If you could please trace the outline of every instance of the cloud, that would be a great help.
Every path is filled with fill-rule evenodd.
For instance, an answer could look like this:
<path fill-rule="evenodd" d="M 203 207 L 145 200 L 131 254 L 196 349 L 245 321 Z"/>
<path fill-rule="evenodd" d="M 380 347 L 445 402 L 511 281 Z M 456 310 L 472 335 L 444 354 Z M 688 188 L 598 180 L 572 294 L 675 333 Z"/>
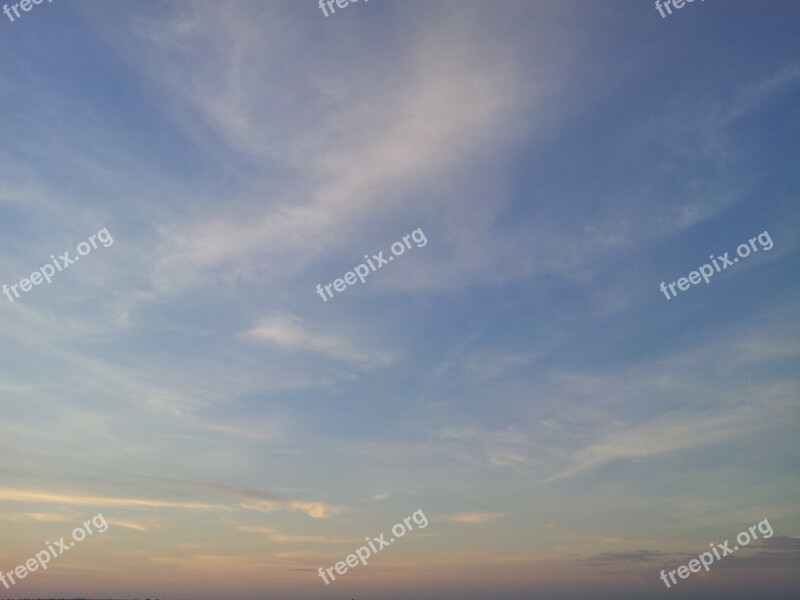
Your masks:
<path fill-rule="evenodd" d="M 23 502 L 35 502 L 87 506 L 144 508 L 160 508 L 209 511 L 214 510 L 232 510 L 231 505 L 194 502 L 170 501 L 142 498 L 134 498 L 80 494 L 54 493 L 35 490 L 14 488 L 0 488 L 0 501 Z M 315 519 L 325 519 L 345 510 L 327 503 L 292 499 L 285 499 L 261 492 L 230 486 L 199 482 L 197 483 L 177 483 L 172 486 L 217 493 L 241 499 L 239 506 L 244 509 L 262 512 L 271 512 L 280 510 L 301 512 Z M 134 524 L 134 528 L 144 526 Z"/>
<path fill-rule="evenodd" d="M 235 529 L 245 532 L 265 535 L 272 540 L 281 543 L 298 543 L 302 542 L 319 543 L 330 543 L 334 544 L 343 543 L 353 543 L 354 540 L 337 538 L 329 538 L 322 536 L 292 535 L 280 533 L 277 529 L 255 526 L 235 526 Z"/>
<path fill-rule="evenodd" d="M 525 455 L 530 441 L 527 436 L 510 428 L 500 431 L 486 431 L 468 427 L 464 428 L 446 427 L 441 431 L 440 436 L 444 440 L 462 444 L 465 450 L 476 452 L 492 465 L 505 467 L 522 464 L 528 460 Z"/>
<path fill-rule="evenodd" d="M 302 319 L 294 316 L 264 318 L 257 326 L 245 333 L 245 337 L 261 342 L 269 343 L 288 350 L 316 352 L 340 361 L 367 366 L 377 364 L 388 364 L 393 358 L 379 353 L 367 353 L 359 351 L 347 340 L 338 336 L 327 335 L 307 329 L 304 325 Z"/>
<path fill-rule="evenodd" d="M 328 518 L 342 511 L 344 509 L 320 502 L 310 502 L 294 500 L 292 501 L 285 501 L 265 500 L 267 501 L 243 502 L 240 506 L 248 510 L 253 510 L 261 512 L 271 512 L 279 510 L 289 510 L 301 512 L 315 519 L 323 519 Z"/>
<path fill-rule="evenodd" d="M 270 535 L 277 533 L 277 531 L 273 528 L 262 527 L 256 526 L 235 526 L 235 529 L 242 531 L 253 533 L 257 533 L 261 534 Z"/>
<path fill-rule="evenodd" d="M 315 519 L 324 519 L 344 511 L 344 508 L 322 502 L 297 499 L 288 499 L 273 494 L 236 486 L 198 481 L 191 481 L 174 484 L 189 490 L 193 490 L 235 499 L 241 508 L 260 512 L 291 511 L 301 512 Z"/>
<path fill-rule="evenodd" d="M 449 515 L 445 519 L 451 522 L 477 524 L 493 521 L 501 516 L 501 513 L 494 513 L 486 512 L 482 513 L 478 512 L 472 513 L 460 513 Z"/>
<path fill-rule="evenodd" d="M 573 453 L 571 459 L 572 465 L 559 473 L 541 481 L 550 482 L 574 476 L 586 471 L 618 460 L 644 458 L 666 453 L 679 451 L 716 443 L 736 438 L 753 425 L 744 414 L 736 414 L 704 417 L 694 414 L 672 414 L 659 417 L 650 422 L 618 431 L 606 437 L 598 443 Z"/>
<path fill-rule="evenodd" d="M 108 524 L 116 526 L 142 532 L 150 531 L 151 527 L 127 520 L 117 519 L 107 519 Z"/>
<path fill-rule="evenodd" d="M 283 502 L 267 500 L 260 500 L 262 501 L 244 502 L 239 505 L 246 510 L 252 510 L 265 513 L 272 512 L 279 510 L 284 506 Z"/>
<path fill-rule="evenodd" d="M 725 442 L 786 423 L 792 410 L 792 398 L 797 395 L 796 384 L 780 380 L 758 384 L 743 374 L 772 360 L 797 357 L 797 343 L 791 338 L 795 328 L 785 324 L 779 313 L 779 319 L 755 331 L 751 326 L 742 333 L 728 334 L 660 359 L 624 369 L 612 375 L 580 374 L 558 375 L 562 391 L 552 397 L 566 401 L 578 398 L 592 402 L 593 409 L 581 407 L 574 412 L 581 422 L 547 433 L 554 446 L 570 445 L 572 449 L 563 469 L 540 482 L 549 482 L 572 477 L 619 460 L 639 460 Z M 647 405 L 660 414 L 633 424 L 617 417 L 620 407 L 635 406 L 637 410 Z M 676 396 L 698 398 L 692 407 L 669 411 L 669 405 L 662 406 L 661 400 Z M 710 382 L 707 376 L 708 364 L 727 376 L 723 382 Z M 568 409 L 562 407 L 561 412 L 568 421 L 570 416 Z M 555 422 L 551 420 L 544 423 L 549 431 Z"/>
<path fill-rule="evenodd" d="M 768 101 L 773 99 L 776 95 L 786 91 L 800 78 L 800 62 L 795 62 L 783 66 L 770 76 L 743 90 L 739 91 L 735 97 L 728 102 L 727 119 L 733 120 L 753 111 Z"/>
<path fill-rule="evenodd" d="M 49 522 L 69 522 L 74 520 L 62 515 L 51 513 L 21 513 L 17 514 L 9 514 L 3 515 L 0 519 L 7 521 L 18 522 L 30 521 Z"/>
<path fill-rule="evenodd" d="M 75 494 L 43 492 L 34 490 L 9 488 L 0 488 L 0 501 L 25 502 L 34 502 L 88 506 L 121 507 L 166 508 L 171 508 L 191 510 L 222 510 L 228 508 L 224 506 L 193 502 L 168 501 L 142 498 L 131 498 Z"/>
<path fill-rule="evenodd" d="M 729 560 L 719 562 L 720 566 L 728 568 L 791 568 L 796 569 L 800 568 L 800 539 L 787 536 L 776 536 L 769 539 L 759 540 L 742 549 L 736 554 L 725 558 Z"/>
<path fill-rule="evenodd" d="M 600 553 L 586 559 L 584 563 L 590 566 L 606 566 L 619 564 L 638 563 L 647 563 L 670 555 L 661 552 L 646 550 L 639 550 L 628 552 L 612 552 Z"/>
<path fill-rule="evenodd" d="M 293 501 L 289 503 L 289 507 L 294 510 L 302 512 L 313 518 L 322 519 L 327 518 L 341 511 L 343 509 L 319 502 L 313 502 Z"/>
<path fill-rule="evenodd" d="M 192 204 L 193 217 L 188 223 L 183 210 L 173 219 L 160 218 L 159 238 L 148 273 L 154 300 L 189 288 L 248 280 L 242 275 L 268 271 L 273 279 L 294 274 L 357 233 L 374 229 L 393 213 L 407 211 L 411 202 L 448 223 L 447 232 L 456 260 L 438 266 L 435 273 L 395 278 L 390 285 L 440 287 L 442 278 L 465 280 L 477 271 L 487 275 L 514 262 L 489 253 L 496 246 L 491 229 L 494 217 L 503 210 L 504 198 L 486 199 L 506 177 L 498 172 L 483 170 L 477 178 L 489 188 L 468 199 L 456 191 L 432 204 L 417 191 L 451 181 L 464 160 L 481 153 L 495 156 L 514 143 L 521 130 L 545 120 L 541 110 L 545 96 L 556 85 L 549 61 L 530 63 L 513 44 L 489 32 L 478 50 L 473 41 L 475 29 L 488 27 L 508 33 L 501 24 L 487 24 L 478 10 L 461 7 L 457 19 L 434 8 L 427 26 L 403 25 L 397 35 L 414 41 L 407 51 L 397 53 L 394 45 L 376 49 L 380 60 L 343 73 L 334 57 L 297 54 L 278 64 L 262 58 L 282 53 L 288 42 L 314 45 L 315 28 L 304 28 L 277 9 L 264 6 L 254 15 L 252 8 L 234 3 L 224 8 L 211 5 L 176 6 L 152 22 L 139 20 L 133 31 L 112 41 L 127 46 L 121 55 L 163 90 L 163 109 L 191 137 L 224 157 L 225 167 L 240 158 L 252 175 L 233 200 L 237 209 L 220 214 L 212 197 Z M 353 41 L 336 33 L 329 42 L 346 53 Z M 391 76 L 375 66 L 382 60 L 396 65 Z M 253 165 L 270 170 L 268 182 L 252 170 Z M 200 57 L 206 68 L 201 72 L 191 68 Z M 459 211 L 458 224 L 450 221 L 455 210 Z"/>

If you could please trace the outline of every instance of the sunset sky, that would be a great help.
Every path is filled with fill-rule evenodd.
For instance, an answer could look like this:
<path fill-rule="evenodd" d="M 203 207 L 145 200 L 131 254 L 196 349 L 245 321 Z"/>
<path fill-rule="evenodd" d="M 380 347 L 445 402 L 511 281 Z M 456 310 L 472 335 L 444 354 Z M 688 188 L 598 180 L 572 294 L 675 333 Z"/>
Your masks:
<path fill-rule="evenodd" d="M 0 284 L 14 285 L 105 228 L 112 240 L 18 297 L 0 295 L 0 573 L 8 572 L 100 512 L 110 524 L 7 590 L 0 584 L 0 598 L 487 600 L 795 599 L 800 579 L 800 314 L 800 1 L 695 0 L 663 19 L 650 1 L 362 0 L 325 17 L 316 0 L 134 1 L 56 0 L 35 5 L 12 21 L 0 11 Z M 775 532 L 668 589 L 658 577 L 765 519 Z M 317 574 L 420 509 L 429 521 L 326 586 Z M 669 300 L 659 289 L 766 231 L 771 243 Z M 316 291 L 417 230 L 427 239 L 324 302 Z"/>

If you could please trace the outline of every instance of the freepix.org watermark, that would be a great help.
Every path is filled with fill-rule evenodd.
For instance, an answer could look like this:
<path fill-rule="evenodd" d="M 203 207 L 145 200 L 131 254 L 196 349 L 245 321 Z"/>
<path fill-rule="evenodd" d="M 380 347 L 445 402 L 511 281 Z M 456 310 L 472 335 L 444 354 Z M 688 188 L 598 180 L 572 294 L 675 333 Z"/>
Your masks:
<path fill-rule="evenodd" d="M 428 520 L 421 509 L 420 509 L 408 517 L 404 518 L 402 523 L 398 523 L 393 526 L 391 531 L 394 536 L 388 541 L 384 539 L 385 534 L 381 533 L 380 536 L 371 540 L 368 536 L 364 539 L 368 542 L 369 547 L 365 546 L 359 547 L 354 553 L 347 556 L 344 561 L 337 562 L 334 566 L 327 568 L 324 573 L 322 567 L 318 568 L 318 573 L 327 586 L 330 583 L 325 574 L 326 572 L 334 582 L 336 578 L 333 574 L 334 569 L 339 575 L 343 575 L 347 572 L 348 567 L 353 568 L 358 566 L 359 560 L 363 565 L 367 565 L 367 559 L 395 541 L 396 539 L 404 536 L 407 531 L 413 530 L 411 521 L 418 525 L 420 530 L 426 528 L 428 524 Z M 378 544 L 377 549 L 373 542 Z"/>
<path fill-rule="evenodd" d="M 18 3 L 12 4 L 10 8 L 7 4 L 3 4 L 3 11 L 12 23 L 16 19 L 11 15 L 12 10 L 18 19 L 20 16 L 19 9 L 26 12 L 30 11 L 34 5 L 42 4 L 43 0 L 22 0 Z M 49 4 L 54 0 L 48 0 Z"/>
<path fill-rule="evenodd" d="M 666 9 L 668 14 L 671 15 L 672 13 L 670 6 L 671 2 L 676 10 L 681 8 L 687 3 L 691 3 L 695 0 L 665 0 L 662 6 L 661 0 L 655 0 L 655 7 L 658 11 L 662 19 L 666 17 L 662 9 Z"/>
<path fill-rule="evenodd" d="M 325 286 L 318 284 L 316 290 L 323 300 L 327 302 L 326 292 L 333 299 L 331 287 L 338 292 L 342 292 L 346 289 L 346 285 L 354 285 L 358 279 L 363 284 L 366 276 L 392 261 L 395 256 L 399 256 L 412 247 L 409 240 L 413 240 L 418 248 L 424 247 L 427 243 L 427 239 L 420 227 L 403 237 L 402 242 L 398 241 L 391 245 L 392 256 L 384 259 L 382 250 L 371 258 L 367 255 L 363 255 L 369 266 L 363 263 L 358 265 L 348 272 L 341 278 Z"/>
<path fill-rule="evenodd" d="M 353 2 L 357 2 L 359 0 L 319 0 L 319 7 L 324 13 L 325 17 L 329 16 L 328 12 L 325 7 L 326 3 L 331 13 L 335 14 L 335 10 L 333 6 L 334 2 L 341 9 L 347 7 L 349 3 Z M 368 2 L 370 0 L 364 0 L 364 2 Z"/>
<path fill-rule="evenodd" d="M 48 541 L 45 542 L 46 549 L 37 552 L 34 556 L 10 571 L 5 573 L 0 570 L 0 582 L 8 589 L 19 580 L 26 578 L 28 574 L 41 568 L 46 571 L 51 559 L 62 555 L 89 535 L 93 535 L 92 524 L 99 533 L 104 533 L 109 526 L 102 514 L 98 513 L 90 520 L 85 522 L 82 527 L 77 527 L 72 531 L 72 542 L 66 543 L 63 535 L 59 540 L 52 543 Z"/>
<path fill-rule="evenodd" d="M 702 280 L 707 284 L 712 276 L 739 262 L 739 258 L 745 258 L 749 256 L 752 248 L 753 253 L 758 251 L 755 242 L 757 241 L 763 250 L 768 251 L 773 248 L 773 242 L 768 232 L 764 231 L 756 237 L 751 238 L 748 243 L 742 243 L 737 248 L 738 257 L 730 260 L 728 256 L 730 252 L 726 252 L 721 256 L 710 255 L 713 265 L 707 263 L 701 266 L 698 270 L 690 272 L 688 277 L 682 277 L 665 286 L 665 282 L 661 282 L 660 289 L 668 300 L 672 299 L 667 290 L 672 293 L 672 297 L 678 296 L 675 290 L 676 283 L 679 291 L 685 291 L 689 289 L 690 284 L 697 284 Z"/>
<path fill-rule="evenodd" d="M 25 278 L 10 286 L 2 284 L 2 292 L 11 302 L 15 301 L 11 294 L 12 291 L 16 298 L 21 298 L 18 289 L 24 292 L 30 291 L 33 286 L 40 285 L 44 280 L 49 284 L 56 273 L 64 270 L 98 247 L 97 241 L 101 242 L 106 249 L 115 242 L 106 228 L 102 228 L 97 234 L 88 237 L 88 242 L 82 242 L 77 245 L 78 256 L 71 258 L 68 251 L 58 257 L 51 255 L 52 262 L 42 266 L 39 270 L 32 273 L 29 278 Z"/>
<path fill-rule="evenodd" d="M 754 540 L 758 539 L 756 532 L 756 526 L 763 536 L 763 539 L 768 539 L 773 536 L 773 529 L 766 518 L 757 524 L 749 527 L 749 531 L 742 531 L 737 535 L 736 540 L 739 545 L 735 545 L 731 550 L 728 540 L 721 544 L 709 543 L 713 553 L 705 552 L 699 555 L 697 559 L 689 560 L 688 565 L 681 565 L 676 569 L 665 573 L 665 569 L 661 571 L 660 576 L 668 589 L 671 585 L 667 579 L 667 574 L 674 584 L 676 584 L 675 573 L 682 579 L 688 578 L 690 574 L 699 572 L 702 567 L 708 572 L 715 559 L 719 560 L 732 553 L 739 550 L 740 546 L 745 546 Z"/>

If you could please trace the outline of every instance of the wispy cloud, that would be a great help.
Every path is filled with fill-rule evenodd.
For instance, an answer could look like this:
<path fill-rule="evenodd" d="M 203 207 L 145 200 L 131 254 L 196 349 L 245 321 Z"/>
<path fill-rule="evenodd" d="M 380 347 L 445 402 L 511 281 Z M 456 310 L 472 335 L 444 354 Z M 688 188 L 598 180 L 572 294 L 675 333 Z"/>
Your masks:
<path fill-rule="evenodd" d="M 116 518 L 110 518 L 106 521 L 111 525 L 112 525 L 137 531 L 142 532 L 149 531 L 152 527 L 139 523 L 133 521 L 120 519 Z"/>
<path fill-rule="evenodd" d="M 316 352 L 337 360 L 366 366 L 376 364 L 387 364 L 393 359 L 389 356 L 376 352 L 364 352 L 359 350 L 349 341 L 344 338 L 313 331 L 307 328 L 299 317 L 293 316 L 270 317 L 263 320 L 255 327 L 244 334 L 247 338 L 262 342 L 269 343 L 288 350 Z"/>
<path fill-rule="evenodd" d="M 757 540 L 750 545 L 742 548 L 734 555 L 726 557 L 727 561 L 720 561 L 719 566 L 726 568 L 757 568 L 776 569 L 789 568 L 797 570 L 800 566 L 800 538 L 788 536 L 776 536 L 769 539 L 763 539 Z"/>
<path fill-rule="evenodd" d="M 231 505 L 196 502 L 175 501 L 146 498 L 136 498 L 81 494 L 58 493 L 16 488 L 0 488 L 0 501 L 84 506 L 176 509 L 209 511 L 214 510 L 232 510 Z M 320 502 L 286 499 L 228 486 L 222 486 L 197 484 L 198 487 L 248 499 L 239 503 L 240 508 L 262 512 L 287 511 L 301 512 L 315 519 L 325 519 L 342 512 L 343 508 Z M 32 520 L 37 514 L 40 520 L 56 517 L 45 513 L 27 513 Z"/>
<path fill-rule="evenodd" d="M 637 564 L 644 563 L 648 563 L 670 555 L 665 553 L 647 550 L 638 550 L 640 551 L 622 552 L 610 552 L 600 553 L 586 559 L 582 562 L 590 566 L 605 566 L 621 564 L 628 564 L 632 563 Z"/>
<path fill-rule="evenodd" d="M 296 498 L 287 498 L 274 494 L 237 486 L 198 481 L 173 483 L 179 489 L 194 490 L 207 494 L 236 500 L 241 508 L 260 512 L 291 511 L 300 512 L 316 519 L 325 519 L 344 511 L 344 508 L 335 506 L 324 502 L 303 500 Z"/>
<path fill-rule="evenodd" d="M 344 509 L 329 504 L 318 502 L 290 501 L 289 506 L 292 510 L 294 510 L 302 512 L 314 518 L 321 519 L 328 518 L 333 515 L 340 513 Z"/>
<path fill-rule="evenodd" d="M 499 431 L 488 431 L 475 428 L 465 428 L 445 427 L 440 434 L 442 439 L 446 441 L 453 441 L 462 443 L 467 447 L 477 450 L 490 464 L 498 466 L 509 466 L 518 465 L 527 461 L 526 454 L 530 441 L 528 436 L 511 428 Z"/>
<path fill-rule="evenodd" d="M 277 510 L 289 510 L 301 512 L 315 519 L 323 519 L 328 518 L 342 511 L 342 509 L 328 504 L 317 502 L 291 501 L 282 501 L 266 500 L 264 501 L 253 501 L 241 503 L 241 507 L 250 510 L 262 512 L 273 512 Z"/>
<path fill-rule="evenodd" d="M 747 415 L 741 412 L 733 415 L 721 415 L 711 414 L 702 419 L 694 414 L 675 414 L 659 417 L 648 423 L 619 430 L 597 443 L 572 453 L 572 466 L 542 481 L 549 482 L 575 476 L 585 471 L 617 460 L 642 458 L 704 446 L 735 438 L 754 425 Z"/>
<path fill-rule="evenodd" d="M 239 525 L 234 527 L 236 530 L 263 535 L 276 542 L 281 543 L 301 543 L 305 542 L 314 543 L 328 543 L 332 544 L 349 543 L 353 543 L 354 539 L 331 538 L 323 536 L 295 535 L 281 533 L 276 529 L 264 527 Z"/>
<path fill-rule="evenodd" d="M 474 524 L 480 524 L 490 522 L 495 520 L 502 516 L 502 513 L 484 512 L 475 512 L 471 513 L 460 513 L 448 515 L 445 519 L 451 522 Z"/>
<path fill-rule="evenodd" d="M 88 506 L 117 507 L 170 508 L 192 510 L 225 510 L 226 506 L 193 502 L 170 501 L 142 498 L 132 498 L 90 495 L 44 492 L 28 489 L 0 488 L 0 501 L 7 501 L 52 504 L 60 505 L 62 504 Z"/>
<path fill-rule="evenodd" d="M 47 522 L 71 522 L 73 519 L 63 515 L 52 513 L 19 513 L 17 514 L 6 514 L 0 517 L 1 520 L 16 522 L 32 521 Z"/>

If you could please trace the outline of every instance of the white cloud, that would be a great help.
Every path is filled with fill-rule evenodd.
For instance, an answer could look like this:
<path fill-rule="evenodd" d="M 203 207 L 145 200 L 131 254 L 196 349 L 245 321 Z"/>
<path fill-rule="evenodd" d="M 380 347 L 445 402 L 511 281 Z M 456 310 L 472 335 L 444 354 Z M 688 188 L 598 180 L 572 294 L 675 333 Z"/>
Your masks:
<path fill-rule="evenodd" d="M 504 148 L 521 134 L 520 121 L 529 125 L 542 117 L 534 109 L 554 85 L 543 64 L 534 68 L 511 43 L 487 34 L 479 49 L 474 42 L 475 30 L 485 27 L 478 10 L 462 8 L 456 16 L 432 9 L 431 23 L 392 34 L 415 40 L 399 55 L 394 48 L 373 48 L 383 59 L 355 70 L 343 70 L 333 56 L 296 54 L 279 61 L 264 61 L 264 56 L 282 56 L 288 42 L 314 45 L 315 28 L 305 28 L 267 4 L 254 15 L 253 7 L 234 3 L 224 7 L 208 4 L 176 6 L 173 13 L 151 23 L 137 22 L 133 34 L 113 44 L 134 44 L 121 54 L 161 87 L 164 97 L 163 110 L 192 136 L 213 151 L 241 157 L 271 171 L 268 181 L 256 172 L 236 197 L 224 199 L 233 209 L 220 213 L 216 197 L 193 203 L 190 220 L 182 211 L 172 219 L 159 216 L 161 242 L 152 254 L 151 285 L 159 294 L 142 301 L 153 301 L 200 285 L 226 287 L 266 268 L 274 278 L 290 277 L 365 228 L 385 227 L 385 219 L 414 205 L 432 221 L 445 220 L 455 264 L 438 267 L 434 277 L 395 277 L 391 286 L 438 286 L 455 276 L 463 278 L 477 269 L 488 274 L 502 262 L 491 252 L 492 222 L 506 202 L 497 192 L 506 177 L 491 169 L 475 175 L 487 188 L 468 197 L 456 189 L 433 203 L 418 190 L 448 184 L 464 159 Z M 353 40 L 334 35 L 332 46 L 347 49 Z M 191 69 L 200 56 L 205 57 L 203 70 Z M 391 75 L 376 65 L 392 62 Z M 438 27 L 435 21 L 447 19 L 447 28 Z M 210 142 L 208 130 L 217 136 Z"/>
<path fill-rule="evenodd" d="M 595 443 L 572 453 L 570 467 L 542 481 L 549 482 L 575 476 L 589 470 L 619 460 L 634 460 L 711 445 L 740 437 L 747 433 L 764 427 L 764 420 L 757 418 L 760 412 L 745 406 L 728 414 L 668 413 L 643 424 L 634 426 L 621 426 Z"/>
<path fill-rule="evenodd" d="M 265 319 L 258 325 L 244 335 L 251 339 L 268 343 L 291 350 L 316 352 L 337 360 L 366 366 L 376 364 L 387 364 L 393 360 L 391 356 L 375 352 L 370 353 L 357 350 L 352 343 L 343 338 L 311 331 L 304 326 L 302 319 L 294 316 L 272 317 Z"/>

